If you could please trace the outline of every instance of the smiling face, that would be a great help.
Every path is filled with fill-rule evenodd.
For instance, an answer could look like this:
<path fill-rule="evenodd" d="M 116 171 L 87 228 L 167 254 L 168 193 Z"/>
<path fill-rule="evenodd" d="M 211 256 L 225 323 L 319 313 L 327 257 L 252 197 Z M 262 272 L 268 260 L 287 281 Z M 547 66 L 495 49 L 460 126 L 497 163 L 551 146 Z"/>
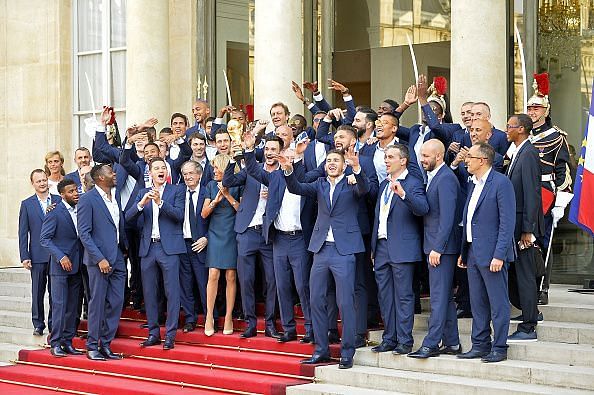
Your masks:
<path fill-rule="evenodd" d="M 424 170 L 428 172 L 432 171 L 436 168 L 437 160 L 437 153 L 430 147 L 424 144 L 421 148 L 421 163 Z"/>
<path fill-rule="evenodd" d="M 355 142 L 354 138 L 352 134 L 345 130 L 337 130 L 334 137 L 335 148 L 340 151 L 344 152 L 352 146 L 354 146 Z"/>
<path fill-rule="evenodd" d="M 195 165 L 191 163 L 186 162 L 183 166 L 182 164 L 181 172 L 184 179 L 184 183 L 191 189 L 196 188 L 201 178 L 201 173 L 198 172 Z"/>
<path fill-rule="evenodd" d="M 220 154 L 226 154 L 228 155 L 230 151 L 230 144 L 231 142 L 230 137 L 228 133 L 218 133 L 215 137 L 215 144 L 217 149 Z"/>
<path fill-rule="evenodd" d="M 213 179 L 216 181 L 222 181 L 224 174 L 224 169 L 221 169 L 217 166 L 213 164 Z"/>
<path fill-rule="evenodd" d="M 325 169 L 328 176 L 332 178 L 335 178 L 339 176 L 344 172 L 345 166 L 345 162 L 343 156 L 339 154 L 335 153 L 330 153 L 326 159 Z"/>
<path fill-rule="evenodd" d="M 264 148 L 264 154 L 266 165 L 273 167 L 278 164 L 278 155 L 280 152 L 280 145 L 278 141 L 267 141 Z"/>
<path fill-rule="evenodd" d="M 46 164 L 51 174 L 58 174 L 61 172 L 63 164 L 61 159 L 59 155 L 57 154 L 52 156 L 46 160 Z"/>
<path fill-rule="evenodd" d="M 287 124 L 288 120 L 288 115 L 285 110 L 282 106 L 275 106 L 271 108 L 270 113 L 272 122 L 275 127 L 278 128 L 279 126 Z"/>
<path fill-rule="evenodd" d="M 179 136 L 185 134 L 187 127 L 187 125 L 185 119 L 181 117 L 174 117 L 171 123 L 171 128 L 174 134 L 178 135 Z"/>
<path fill-rule="evenodd" d="M 530 106 L 528 107 L 527 108 L 527 114 L 531 119 L 535 126 L 540 126 L 539 123 L 544 122 L 544 120 L 547 114 L 547 109 L 546 107 L 536 106 Z"/>
<path fill-rule="evenodd" d="M 352 125 L 354 127 L 357 129 L 359 135 L 363 134 L 366 130 L 367 126 L 367 121 L 366 114 L 362 112 L 357 112 L 353 120 Z"/>
<path fill-rule="evenodd" d="M 398 149 L 394 148 L 390 148 L 385 150 L 384 162 L 386 166 L 387 172 L 390 175 L 396 174 L 402 172 L 406 167 L 406 158 L 402 158 Z"/>
<path fill-rule="evenodd" d="M 472 144 L 475 144 L 481 142 L 488 142 L 488 141 L 492 134 L 492 126 L 488 121 L 479 119 L 472 122 L 470 130 L 470 136 Z"/>
<path fill-rule="evenodd" d="M 144 160 L 148 162 L 149 161 L 154 158 L 159 157 L 159 147 L 153 143 L 154 144 L 146 144 L 143 151 L 144 153 Z"/>
<path fill-rule="evenodd" d="M 210 109 L 206 103 L 199 101 L 200 102 L 195 102 L 192 108 L 192 113 L 196 122 L 202 124 L 202 123 L 205 119 L 209 117 L 210 113 Z"/>
<path fill-rule="evenodd" d="M 155 186 L 159 187 L 165 184 L 168 176 L 168 172 L 167 167 L 165 162 L 161 160 L 156 160 L 151 162 L 150 171 L 151 177 Z"/>
<path fill-rule="evenodd" d="M 480 104 L 474 104 L 471 108 L 471 117 L 472 121 L 479 119 L 485 120 L 489 120 L 490 118 L 490 113 L 489 108 L 484 105 L 479 103 Z"/>
<path fill-rule="evenodd" d="M 289 148 L 291 143 L 293 140 L 293 132 L 291 128 L 287 125 L 282 125 L 276 129 L 275 134 L 278 137 L 283 140 L 284 146 L 285 148 Z"/>
<path fill-rule="evenodd" d="M 472 108 L 472 104 L 466 104 L 461 107 L 460 113 L 461 111 L 461 118 L 464 125 L 467 129 L 471 127 L 472 123 L 472 114 L 471 110 Z"/>
<path fill-rule="evenodd" d="M 74 160 L 76 164 L 78 169 L 80 169 L 85 166 L 89 165 L 91 161 L 91 156 L 88 150 L 84 149 L 80 149 L 75 151 L 75 155 Z"/>
<path fill-rule="evenodd" d="M 191 141 L 190 146 L 192 150 L 193 156 L 195 158 L 202 158 L 204 155 L 206 146 L 205 141 L 199 138 L 193 138 Z"/>
<path fill-rule="evenodd" d="M 47 192 L 48 190 L 48 180 L 47 175 L 43 172 L 36 172 L 32 174 L 31 182 L 32 186 L 33 186 L 36 193 L 37 194 L 43 194 Z"/>

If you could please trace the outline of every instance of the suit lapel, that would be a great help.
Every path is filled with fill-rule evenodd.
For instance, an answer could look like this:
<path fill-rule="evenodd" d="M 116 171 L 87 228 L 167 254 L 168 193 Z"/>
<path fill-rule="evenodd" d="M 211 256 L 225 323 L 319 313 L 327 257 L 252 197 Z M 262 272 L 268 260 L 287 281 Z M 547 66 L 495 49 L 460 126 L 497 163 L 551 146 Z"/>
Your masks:
<path fill-rule="evenodd" d="M 71 216 L 70 215 L 70 214 L 66 207 L 62 204 L 58 204 L 57 208 L 62 210 L 67 222 L 71 225 L 72 229 L 76 235 L 76 228 Z"/>
<path fill-rule="evenodd" d="M 491 182 L 493 177 L 493 171 L 496 171 L 492 169 L 488 176 L 480 196 L 479 197 L 475 210 L 476 213 L 476 211 L 484 199 L 488 191 L 491 186 Z"/>
<path fill-rule="evenodd" d="M 322 187 L 324 199 L 327 205 L 328 211 L 332 210 L 331 209 L 330 198 L 330 183 L 326 179 L 322 181 Z"/>
<path fill-rule="evenodd" d="M 520 159 L 520 155 L 523 150 L 525 149 L 528 144 L 530 144 L 530 141 L 527 141 L 527 142 L 523 144 L 521 148 L 516 152 L 514 156 L 514 160 L 509 171 L 507 173 L 510 178 L 518 163 Z"/>
<path fill-rule="evenodd" d="M 426 192 L 428 194 L 437 184 L 437 182 L 442 173 L 443 169 L 446 165 L 443 165 L 442 168 L 440 168 L 431 181 L 428 188 Z"/>
<path fill-rule="evenodd" d="M 340 182 L 336 184 L 333 194 L 332 199 L 332 203 L 330 208 L 331 212 L 332 210 L 335 206 L 339 195 L 341 192 L 343 188 L 343 186 L 346 181 L 346 175 Z"/>
<path fill-rule="evenodd" d="M 96 188 L 99 188 L 98 187 L 94 188 L 93 189 L 93 190 L 95 194 L 95 198 L 98 202 L 98 206 L 102 209 L 110 222 L 117 228 L 118 225 L 114 223 L 113 219 L 109 210 L 107 207 L 105 202 L 104 202 L 102 197 Z M 112 199 L 116 197 L 112 196 Z"/>

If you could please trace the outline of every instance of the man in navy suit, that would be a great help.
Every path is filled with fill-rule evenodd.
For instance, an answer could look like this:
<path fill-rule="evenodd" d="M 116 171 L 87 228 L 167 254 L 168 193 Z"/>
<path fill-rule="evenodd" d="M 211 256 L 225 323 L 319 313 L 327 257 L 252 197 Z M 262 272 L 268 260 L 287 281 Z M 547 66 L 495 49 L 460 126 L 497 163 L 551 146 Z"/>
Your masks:
<path fill-rule="evenodd" d="M 42 169 L 34 169 L 30 175 L 30 181 L 36 193 L 21 202 L 19 217 L 19 228 L 18 232 L 20 257 L 23 267 L 31 271 L 32 287 L 32 311 L 33 335 L 41 336 L 45 327 L 44 299 L 46 286 L 50 295 L 50 309 L 48 317 L 48 323 L 50 331 L 52 322 L 51 299 L 51 281 L 49 277 L 48 264 L 50 259 L 49 252 L 39 244 L 42 223 L 49 207 L 52 208 L 61 200 L 60 196 L 49 194 L 47 176 Z"/>
<path fill-rule="evenodd" d="M 318 215 L 308 250 L 315 254 L 310 276 L 310 286 L 312 306 L 312 320 L 316 346 L 313 356 L 301 362 L 307 364 L 314 364 L 329 361 L 328 324 L 328 308 L 327 297 L 329 277 L 333 275 L 336 286 L 336 295 L 342 318 L 342 337 L 341 356 L 339 368 L 352 368 L 355 349 L 355 340 L 356 330 L 354 300 L 355 268 L 355 254 L 364 252 L 365 248 L 358 221 L 352 214 L 359 209 L 359 201 L 370 191 L 367 177 L 359 164 L 358 156 L 351 147 L 346 156 L 351 165 L 355 179 L 349 182 L 345 174 L 346 164 L 344 155 L 338 151 L 330 151 L 327 156 L 325 167 L 327 176 L 310 183 L 300 183 L 297 179 L 289 159 L 285 157 L 280 158 L 285 174 L 288 190 L 292 193 L 309 196 L 318 200 Z"/>
<path fill-rule="evenodd" d="M 489 144 L 479 143 L 471 148 L 466 158 L 468 170 L 473 176 L 473 184 L 469 190 L 462 218 L 463 226 L 461 255 L 458 261 L 458 266 L 467 267 L 473 319 L 472 324 L 472 349 L 456 357 L 466 359 L 482 358 L 483 362 L 498 362 L 507 359 L 507 336 L 509 328 L 510 312 L 508 289 L 508 262 L 514 261 L 514 236 L 516 201 L 512 182 L 504 175 L 492 170 L 492 165 L 495 151 Z M 490 325 L 492 321 L 494 332 L 494 338 L 492 343 Z"/>
<path fill-rule="evenodd" d="M 194 133 L 188 137 L 188 143 L 192 151 L 192 155 L 190 159 L 191 160 L 200 164 L 202 168 L 202 175 L 200 178 L 200 182 L 201 186 L 206 186 L 209 181 L 213 179 L 213 171 L 212 166 L 206 155 L 206 151 L 207 143 L 206 137 L 200 133 Z"/>
<path fill-rule="evenodd" d="M 263 232 L 264 217 L 270 196 L 268 187 L 247 172 L 246 167 L 236 174 L 234 171 L 236 164 L 231 162 L 225 171 L 222 183 L 225 188 L 244 186 L 241 202 L 235 218 L 234 230 L 237 234 L 238 260 L 237 270 L 240 284 L 241 298 L 244 316 L 248 323 L 247 327 L 240 337 L 249 338 L 257 335 L 256 299 L 255 291 L 256 271 L 258 256 L 262 263 L 266 286 L 265 317 L 265 337 L 281 338 L 275 327 L 275 310 L 277 298 L 277 291 L 273 258 L 273 243 L 268 241 Z M 284 147 L 283 140 L 276 136 L 267 136 L 264 148 L 264 164 L 256 164 L 267 172 L 273 172 L 279 168 L 277 156 Z"/>
<path fill-rule="evenodd" d="M 50 267 L 50 275 L 52 283 L 52 299 L 53 325 L 49 342 L 51 354 L 56 357 L 63 357 L 69 355 L 81 355 L 81 352 L 73 348 L 72 340 L 76 333 L 77 319 L 77 303 L 82 282 L 79 270 L 82 262 L 82 246 L 78 237 L 76 225 L 77 217 L 76 208 L 79 198 L 77 186 L 74 180 L 64 179 L 58 183 L 57 187 L 63 201 L 56 205 L 55 209 L 46 215 L 41 231 L 40 240 L 41 245 L 49 250 L 51 256 Z"/>
<path fill-rule="evenodd" d="M 510 145 L 504 132 L 492 126 L 492 133 L 487 142 L 494 148 L 496 152 L 504 157 Z M 477 102 L 472 105 L 471 112 L 471 117 L 472 121 L 479 119 L 489 121 L 491 117 L 490 108 L 487 103 L 481 102 Z M 472 145 L 470 137 L 467 133 L 464 137 L 462 146 L 470 147 Z"/>
<path fill-rule="evenodd" d="M 91 154 L 89 150 L 85 147 L 80 147 L 75 150 L 74 156 L 74 160 L 78 168 L 72 172 L 65 175 L 65 178 L 71 179 L 76 183 L 79 193 L 84 193 L 83 183 L 84 177 L 86 173 L 83 173 L 82 168 L 90 166 L 92 159 Z"/>
<path fill-rule="evenodd" d="M 182 165 L 181 171 L 184 183 L 179 185 L 185 197 L 184 210 L 183 234 L 187 251 L 179 256 L 180 260 L 180 305 L 185 314 L 185 324 L 183 329 L 184 333 L 192 331 L 196 328 L 197 317 L 195 309 L 195 299 L 193 290 L 194 284 L 197 284 L 201 304 L 204 312 L 206 312 L 206 288 L 208 281 L 208 269 L 205 265 L 206 259 L 206 249 L 208 242 L 207 236 L 209 219 L 203 219 L 198 210 L 203 206 L 205 193 L 205 189 L 200 180 L 204 175 L 202 166 L 197 162 L 191 160 Z M 193 134 L 199 136 L 204 137 L 199 134 Z"/>
<path fill-rule="evenodd" d="M 514 235 L 517 259 L 510 267 L 509 280 L 510 300 L 514 306 L 522 309 L 521 322 L 517 327 L 517 331 L 508 338 L 508 343 L 532 341 L 537 341 L 536 327 L 538 318 L 536 270 L 534 242 L 544 234 L 544 219 L 542 205 L 539 151 L 532 144 L 529 140 L 533 123 L 529 116 L 525 114 L 512 115 L 508 120 L 506 133 L 510 142 L 514 143 L 517 148 L 512 157 L 506 173 L 513 184 L 516 200 L 516 221 Z"/>
<path fill-rule="evenodd" d="M 168 350 L 174 348 L 175 336 L 178 324 L 180 305 L 180 297 L 179 254 L 188 253 L 183 238 L 182 225 L 184 221 L 184 190 L 167 183 L 168 172 L 165 160 L 161 158 L 153 158 L 149 165 L 150 176 L 154 187 L 141 190 L 136 199 L 137 204 L 132 206 L 126 213 L 126 221 L 135 221 L 141 214 L 143 218 L 139 252 L 141 264 L 143 289 L 149 334 L 147 340 L 141 343 L 142 347 L 157 345 L 161 343 L 158 321 L 158 270 L 162 275 L 167 305 L 166 335 L 163 349 Z"/>
<path fill-rule="evenodd" d="M 461 350 L 457 323 L 456 308 L 453 298 L 453 281 L 456 264 L 460 249 L 460 236 L 461 231 L 458 225 L 460 221 L 462 204 L 459 183 L 452 171 L 444 162 L 445 148 L 442 142 L 435 138 L 424 143 L 421 149 L 421 161 L 428 177 L 426 192 L 429 207 L 429 211 L 424 218 L 424 234 L 423 249 L 427 257 L 429 274 L 431 310 L 428 332 L 420 348 L 408 356 L 416 358 L 426 358 L 443 354 L 459 354 Z M 442 349 L 438 348 L 442 341 Z"/>
<path fill-rule="evenodd" d="M 282 342 L 297 340 L 296 323 L 294 317 L 294 307 L 292 291 L 293 280 L 299 297 L 304 317 L 306 332 L 302 342 L 309 343 L 313 341 L 313 335 L 311 329 L 308 256 L 302 226 L 304 198 L 288 191 L 283 173 L 278 167 L 270 173 L 257 163 L 254 150 L 255 140 L 253 133 L 249 133 L 243 136 L 246 145 L 245 160 L 247 174 L 267 187 L 268 194 L 263 221 L 262 233 L 266 242 L 272 242 L 274 271 L 280 312 L 284 333 L 277 341 Z M 286 142 L 292 140 L 290 133 L 291 129 L 284 125 L 277 128 L 276 132 L 278 140 L 267 141 L 267 146 L 273 141 L 277 141 L 280 149 L 280 140 L 284 148 Z M 278 153 L 274 153 L 270 159 L 276 160 Z"/>
<path fill-rule="evenodd" d="M 111 342 L 115 336 L 123 305 L 126 276 L 126 269 L 124 259 L 124 253 L 127 247 L 125 235 L 124 216 L 121 209 L 119 197 L 116 193 L 117 178 L 110 165 L 100 164 L 93 167 L 91 174 L 96 186 L 90 191 L 81 196 L 77 205 L 77 226 L 79 237 L 85 249 L 83 262 L 87 267 L 89 277 L 90 293 L 88 320 L 87 356 L 90 360 L 120 359 L 121 357 L 113 353 L 110 348 Z"/>
<path fill-rule="evenodd" d="M 382 317 L 384 324 L 384 331 L 380 345 L 372 348 L 372 352 L 382 352 L 393 351 L 397 354 L 406 354 L 411 351 L 413 343 L 412 333 L 414 318 L 414 296 L 412 285 L 415 266 L 422 263 L 422 232 L 420 218 L 428 212 L 429 208 L 425 195 L 422 181 L 408 172 L 407 168 L 409 156 L 407 146 L 400 144 L 387 146 L 384 151 L 387 177 L 380 185 L 381 194 L 377 199 L 371 245 L 374 253 L 374 268 Z"/>

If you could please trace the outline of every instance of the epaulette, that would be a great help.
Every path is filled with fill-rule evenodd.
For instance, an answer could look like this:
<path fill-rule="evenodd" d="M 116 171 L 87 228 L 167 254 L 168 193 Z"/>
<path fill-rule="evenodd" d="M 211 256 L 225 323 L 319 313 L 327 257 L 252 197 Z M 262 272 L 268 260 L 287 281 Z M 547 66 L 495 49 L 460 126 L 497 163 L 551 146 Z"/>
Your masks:
<path fill-rule="evenodd" d="M 557 126 L 555 125 L 553 125 L 553 128 L 562 135 L 565 136 L 569 135 L 568 134 Z"/>

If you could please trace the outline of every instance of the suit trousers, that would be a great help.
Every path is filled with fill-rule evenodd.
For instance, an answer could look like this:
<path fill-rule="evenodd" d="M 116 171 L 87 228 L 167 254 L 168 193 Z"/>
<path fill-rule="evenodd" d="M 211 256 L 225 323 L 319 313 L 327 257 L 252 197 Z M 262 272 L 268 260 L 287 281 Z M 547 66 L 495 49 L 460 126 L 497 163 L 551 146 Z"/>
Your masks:
<path fill-rule="evenodd" d="M 139 235 L 137 229 L 132 229 L 126 228 L 126 235 L 128 242 L 128 260 L 130 264 L 130 275 L 129 284 L 132 302 L 139 305 L 142 303 L 143 298 L 143 294 L 141 274 L 141 260 L 139 256 Z"/>
<path fill-rule="evenodd" d="M 549 241 L 551 234 L 553 231 L 553 217 L 550 212 L 544 216 L 544 224 L 545 234 L 539 239 L 539 243 L 542 247 L 543 259 L 546 260 L 546 256 L 547 250 L 549 246 Z M 550 278 L 552 273 L 553 255 L 552 251 L 549 257 L 548 262 L 545 261 L 546 267 L 545 275 L 537 279 L 537 283 L 539 287 L 539 290 L 548 291 L 550 284 Z"/>
<path fill-rule="evenodd" d="M 276 302 L 277 300 L 277 292 L 275 274 L 273 260 L 273 249 L 271 244 L 266 244 L 264 239 L 260 231 L 253 228 L 248 228 L 244 233 L 237 234 L 238 256 L 237 274 L 239 279 L 241 296 L 244 317 L 250 328 L 256 328 L 257 323 L 255 286 L 256 278 L 256 268 L 259 254 L 261 258 L 265 280 L 265 317 L 266 327 L 274 328 Z"/>
<path fill-rule="evenodd" d="M 33 263 L 30 270 L 32 282 L 32 322 L 34 328 L 43 330 L 46 327 L 45 322 L 45 308 L 44 303 L 46 287 L 49 295 L 50 307 L 48 315 L 48 327 L 51 332 L 52 326 L 51 288 L 51 280 L 49 274 L 49 263 Z"/>
<path fill-rule="evenodd" d="M 328 326 L 328 312 L 327 295 L 329 278 L 333 276 L 336 286 L 336 297 L 342 320 L 342 332 L 341 357 L 352 358 L 355 352 L 355 342 L 356 328 L 354 292 L 355 258 L 354 254 L 346 255 L 340 255 L 333 243 L 326 242 L 314 256 L 313 265 L 311 269 L 310 284 L 312 307 L 312 321 L 315 338 L 315 353 L 324 356 L 329 356 Z"/>
<path fill-rule="evenodd" d="M 388 249 L 388 242 L 385 238 L 377 242 L 374 264 L 380 308 L 384 325 L 383 340 L 394 345 L 398 343 L 410 346 L 414 343 L 412 334 L 414 322 L 414 295 L 412 287 L 412 281 L 416 265 L 422 264 L 418 262 L 396 263 L 390 261 Z"/>
<path fill-rule="evenodd" d="M 305 320 L 305 328 L 308 334 L 311 330 L 310 305 L 310 293 L 308 273 L 308 256 L 302 232 L 295 235 L 286 235 L 278 232 L 274 237 L 273 248 L 273 255 L 274 273 L 276 282 L 280 313 L 283 329 L 285 332 L 292 333 L 296 331 L 296 324 L 294 318 L 294 306 L 292 294 L 292 280 L 294 281 L 299 297 Z"/>
<path fill-rule="evenodd" d="M 473 314 L 471 340 L 473 349 L 484 352 L 493 351 L 506 352 L 510 317 L 510 309 L 508 291 L 508 264 L 505 262 L 500 272 L 490 272 L 490 262 L 477 262 L 474 258 L 473 248 L 471 243 L 468 253 L 467 265 L 471 306 Z M 493 324 L 494 335 L 493 342 L 491 342 L 491 320 Z"/>
<path fill-rule="evenodd" d="M 97 350 L 99 346 L 104 347 L 108 347 L 115 336 L 118 326 L 123 306 L 126 277 L 126 271 L 124 259 L 121 250 L 118 250 L 117 258 L 115 262 L 110 262 L 112 269 L 110 273 L 106 274 L 101 273 L 98 265 L 91 265 L 87 266 L 89 277 L 90 297 L 89 301 L 88 324 L 87 350 Z"/>
<path fill-rule="evenodd" d="M 169 255 L 165 253 L 160 242 L 151 242 L 147 256 L 141 259 L 141 270 L 145 305 L 149 334 L 160 338 L 160 331 L 158 321 L 159 310 L 158 307 L 159 300 L 157 292 L 158 286 L 158 279 L 159 271 L 162 275 L 165 295 L 167 302 L 166 338 L 175 339 L 178 324 L 180 307 L 180 268 L 179 255 Z"/>
<path fill-rule="evenodd" d="M 189 323 L 196 324 L 197 320 L 196 303 L 196 296 L 194 292 L 194 286 L 196 283 L 198 290 L 198 294 L 203 311 L 206 311 L 206 289 L 208 281 L 208 269 L 205 264 L 200 258 L 200 255 L 192 250 L 192 240 L 186 239 L 186 248 L 187 254 L 179 254 L 179 279 L 181 292 L 180 293 L 180 306 L 185 315 L 185 323 Z"/>
<path fill-rule="evenodd" d="M 430 300 L 431 310 L 428 327 L 428 333 L 423 341 L 423 346 L 433 348 L 437 348 L 440 342 L 445 346 L 457 346 L 460 342 L 457 322 L 456 307 L 453 297 L 453 279 L 458 255 L 448 254 L 442 254 L 440 258 L 440 264 L 435 267 L 428 265 L 430 288 Z"/>
<path fill-rule="evenodd" d="M 535 330 L 537 323 L 538 310 L 537 303 L 538 299 L 537 290 L 535 262 L 534 254 L 538 252 L 533 248 L 529 248 L 521 250 L 518 248 L 517 257 L 516 261 L 510 265 L 509 272 L 509 298 L 511 303 L 517 308 L 522 310 L 523 323 L 518 324 L 518 331 L 529 333 Z"/>
<path fill-rule="evenodd" d="M 51 336 L 49 341 L 52 348 L 63 344 L 72 345 L 72 340 L 76 333 L 78 319 L 78 305 L 77 303 L 82 284 L 81 272 L 70 275 L 51 275 L 52 289 L 52 312 L 53 316 Z"/>

